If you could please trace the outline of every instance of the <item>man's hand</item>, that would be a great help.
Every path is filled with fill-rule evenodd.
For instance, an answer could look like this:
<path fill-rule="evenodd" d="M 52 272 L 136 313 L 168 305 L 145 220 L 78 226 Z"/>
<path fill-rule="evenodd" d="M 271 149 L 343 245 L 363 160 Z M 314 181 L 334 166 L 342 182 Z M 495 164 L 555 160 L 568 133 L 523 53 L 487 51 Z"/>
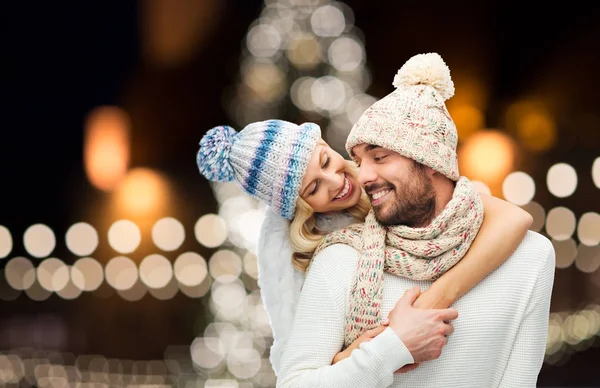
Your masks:
<path fill-rule="evenodd" d="M 424 310 L 413 307 L 414 302 L 420 294 L 420 289 L 417 287 L 406 291 L 402 298 L 398 301 L 394 309 L 388 314 L 389 326 L 402 341 L 410 352 L 416 364 L 426 361 L 437 359 L 441 354 L 442 348 L 447 342 L 447 337 L 454 331 L 454 327 L 450 322 L 458 317 L 458 312 L 454 309 L 450 308 L 446 309 L 430 309 Z"/>
<path fill-rule="evenodd" d="M 383 325 L 370 330 L 365 332 L 354 341 L 349 347 L 345 349 L 341 352 L 337 353 L 332 362 L 332 365 L 350 356 L 351 352 L 359 347 L 361 343 L 370 341 L 386 329 L 387 325 Z"/>

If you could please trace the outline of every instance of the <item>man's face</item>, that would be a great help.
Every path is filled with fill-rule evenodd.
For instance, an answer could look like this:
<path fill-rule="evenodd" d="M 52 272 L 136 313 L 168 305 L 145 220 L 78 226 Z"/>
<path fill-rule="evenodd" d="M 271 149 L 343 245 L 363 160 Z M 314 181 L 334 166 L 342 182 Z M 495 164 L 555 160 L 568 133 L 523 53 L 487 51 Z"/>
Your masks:
<path fill-rule="evenodd" d="M 436 193 L 431 180 L 433 170 L 395 152 L 381 147 L 369 144 L 360 144 L 351 149 L 354 157 L 360 167 L 358 179 L 370 198 L 377 220 L 382 224 L 387 226 L 396 225 L 404 225 L 412 227 L 422 227 L 428 225 L 434 217 L 436 202 Z"/>

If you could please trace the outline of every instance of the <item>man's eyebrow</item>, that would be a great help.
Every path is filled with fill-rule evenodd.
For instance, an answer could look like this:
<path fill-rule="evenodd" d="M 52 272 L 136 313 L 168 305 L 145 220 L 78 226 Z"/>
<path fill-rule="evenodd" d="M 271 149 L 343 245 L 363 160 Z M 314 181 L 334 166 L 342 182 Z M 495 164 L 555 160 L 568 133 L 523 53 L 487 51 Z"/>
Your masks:
<path fill-rule="evenodd" d="M 374 149 L 381 148 L 380 146 L 372 144 L 368 144 L 370 145 L 366 146 L 364 152 L 368 152 Z M 351 150 L 350 155 L 353 158 L 357 157 L 356 156 L 353 150 Z"/>
<path fill-rule="evenodd" d="M 368 152 L 374 149 L 381 148 L 380 146 L 372 144 L 371 144 L 366 147 L 365 148 L 365 152 Z"/>

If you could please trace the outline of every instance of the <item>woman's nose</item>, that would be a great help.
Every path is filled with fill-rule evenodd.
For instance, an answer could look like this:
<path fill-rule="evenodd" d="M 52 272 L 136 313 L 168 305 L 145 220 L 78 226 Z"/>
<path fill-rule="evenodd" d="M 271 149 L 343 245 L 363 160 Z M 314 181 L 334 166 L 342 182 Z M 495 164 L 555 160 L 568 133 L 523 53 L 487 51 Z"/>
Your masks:
<path fill-rule="evenodd" d="M 327 178 L 326 178 L 329 183 L 329 190 L 336 193 L 340 190 L 344 183 L 344 172 L 342 171 L 332 171 L 326 173 Z"/>

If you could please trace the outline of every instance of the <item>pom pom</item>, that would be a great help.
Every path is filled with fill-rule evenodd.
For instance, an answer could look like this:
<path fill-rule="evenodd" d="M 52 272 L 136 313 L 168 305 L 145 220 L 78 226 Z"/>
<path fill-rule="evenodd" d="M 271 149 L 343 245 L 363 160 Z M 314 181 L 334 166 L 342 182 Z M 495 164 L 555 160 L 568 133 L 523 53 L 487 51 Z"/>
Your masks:
<path fill-rule="evenodd" d="M 228 126 L 218 126 L 208 131 L 202 138 L 200 142 L 200 148 L 197 155 L 197 163 L 200 173 L 209 180 L 220 182 L 228 182 L 234 180 L 234 172 L 230 160 L 230 152 L 237 133 L 234 129 Z"/>
<path fill-rule="evenodd" d="M 399 70 L 394 79 L 393 85 L 397 88 L 405 88 L 416 85 L 428 85 L 436 89 L 445 101 L 454 95 L 454 85 L 450 75 L 450 71 L 440 55 L 436 53 L 428 53 L 416 55 L 409 59 Z"/>

